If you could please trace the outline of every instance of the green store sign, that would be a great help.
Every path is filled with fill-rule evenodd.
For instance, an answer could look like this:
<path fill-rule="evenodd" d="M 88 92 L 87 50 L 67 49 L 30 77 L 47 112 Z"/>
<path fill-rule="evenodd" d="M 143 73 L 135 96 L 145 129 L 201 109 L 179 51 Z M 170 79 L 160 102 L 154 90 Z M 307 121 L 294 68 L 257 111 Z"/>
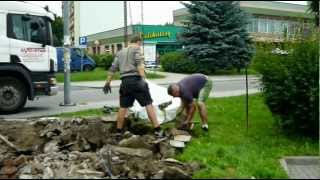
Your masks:
<path fill-rule="evenodd" d="M 165 37 L 170 38 L 171 36 L 171 32 L 148 32 L 150 33 L 147 33 L 143 34 L 145 33 L 140 33 L 143 38 L 144 39 L 148 39 L 161 38 Z"/>

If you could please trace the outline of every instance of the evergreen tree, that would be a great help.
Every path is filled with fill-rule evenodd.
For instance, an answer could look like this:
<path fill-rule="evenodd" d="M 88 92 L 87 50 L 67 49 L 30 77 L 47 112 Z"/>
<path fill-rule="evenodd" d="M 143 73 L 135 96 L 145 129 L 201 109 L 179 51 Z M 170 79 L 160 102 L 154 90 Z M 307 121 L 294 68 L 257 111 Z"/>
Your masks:
<path fill-rule="evenodd" d="M 53 35 L 54 45 L 55 47 L 62 46 L 63 44 L 63 21 L 62 17 L 58 16 L 55 16 L 55 20 L 53 21 L 52 26 Z"/>
<path fill-rule="evenodd" d="M 181 42 L 184 47 L 184 51 L 198 66 L 198 71 L 206 73 L 214 72 L 217 69 L 237 68 L 240 72 L 240 69 L 245 67 L 245 64 L 249 62 L 251 58 L 253 50 L 253 47 L 246 28 L 248 17 L 240 8 L 239 3 L 235 1 L 191 1 L 191 4 L 184 3 L 190 14 L 188 21 L 187 21 L 185 30 L 181 35 Z"/>
<path fill-rule="evenodd" d="M 315 17 L 315 24 L 318 28 L 319 26 L 319 1 L 310 1 L 308 2 L 309 6 L 309 12 L 310 10 L 312 14 L 313 13 Z"/>

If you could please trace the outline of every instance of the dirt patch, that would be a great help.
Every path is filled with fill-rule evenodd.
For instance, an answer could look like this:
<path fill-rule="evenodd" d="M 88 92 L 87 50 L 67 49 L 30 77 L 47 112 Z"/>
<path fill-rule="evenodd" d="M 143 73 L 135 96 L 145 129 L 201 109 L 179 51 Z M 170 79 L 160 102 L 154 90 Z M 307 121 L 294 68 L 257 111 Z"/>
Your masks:
<path fill-rule="evenodd" d="M 131 121 L 127 125 L 128 128 L 124 138 L 120 142 L 116 142 L 114 137 L 115 121 L 111 120 L 116 117 L 112 114 L 105 117 L 77 118 L 70 119 L 50 118 L 35 119 L 23 122 L 19 121 L 0 121 L 0 133 L 10 142 L 14 145 L 16 149 L 12 148 L 2 140 L 0 140 L 0 178 L 19 178 L 23 179 L 40 178 L 118 178 L 155 178 L 159 179 L 168 178 L 182 178 L 186 179 L 191 178 L 194 171 L 199 170 L 200 166 L 195 162 L 188 164 L 172 159 L 180 151 L 169 144 L 170 140 L 178 133 L 186 133 L 173 130 L 166 132 L 167 137 L 159 141 L 151 134 L 152 130 L 149 126 L 139 122 Z M 24 150 L 19 152 L 15 149 Z"/>

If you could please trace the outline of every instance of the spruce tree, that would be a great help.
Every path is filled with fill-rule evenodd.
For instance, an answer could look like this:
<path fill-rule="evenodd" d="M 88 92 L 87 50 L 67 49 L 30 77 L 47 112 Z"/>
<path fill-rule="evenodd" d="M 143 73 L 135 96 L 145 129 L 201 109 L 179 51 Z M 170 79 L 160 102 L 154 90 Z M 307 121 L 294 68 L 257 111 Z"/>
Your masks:
<path fill-rule="evenodd" d="M 181 42 L 183 45 L 185 54 L 193 60 L 198 66 L 198 71 L 200 72 L 211 73 L 218 69 L 226 69 L 235 68 L 239 70 L 244 67 L 246 63 L 249 63 L 253 52 L 253 46 L 246 28 L 248 21 L 248 15 L 241 10 L 238 2 L 234 1 L 191 1 L 190 4 L 184 3 L 190 14 L 184 31 L 181 35 Z"/>

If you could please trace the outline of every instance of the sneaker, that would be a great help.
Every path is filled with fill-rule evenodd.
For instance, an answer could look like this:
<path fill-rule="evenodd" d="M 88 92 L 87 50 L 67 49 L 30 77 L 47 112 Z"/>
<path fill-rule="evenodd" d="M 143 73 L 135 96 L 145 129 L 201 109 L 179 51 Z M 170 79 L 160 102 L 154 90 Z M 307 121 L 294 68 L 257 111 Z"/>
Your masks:
<path fill-rule="evenodd" d="M 208 124 L 203 124 L 201 128 L 205 131 L 208 131 Z"/>
<path fill-rule="evenodd" d="M 157 139 L 160 139 L 165 137 L 164 132 L 163 130 L 158 130 L 160 131 L 155 131 L 154 134 Z"/>
<path fill-rule="evenodd" d="M 194 123 L 191 123 L 189 129 L 192 130 L 193 130 L 194 126 Z"/>

